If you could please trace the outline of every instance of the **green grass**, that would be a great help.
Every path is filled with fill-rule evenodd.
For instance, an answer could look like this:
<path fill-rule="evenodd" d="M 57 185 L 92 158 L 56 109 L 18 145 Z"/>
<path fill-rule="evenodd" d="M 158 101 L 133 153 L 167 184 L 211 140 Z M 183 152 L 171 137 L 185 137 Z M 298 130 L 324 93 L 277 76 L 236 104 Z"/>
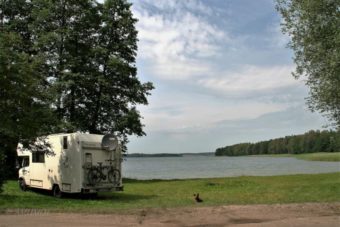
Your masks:
<path fill-rule="evenodd" d="M 327 202 L 340 201 L 340 172 L 337 173 L 306 175 L 274 176 L 266 177 L 246 177 L 226 178 L 204 179 L 180 180 L 147 180 L 143 181 L 133 180 L 124 180 L 125 191 L 99 194 L 98 199 L 82 199 L 75 197 L 61 199 L 57 199 L 45 193 L 33 191 L 23 192 L 19 190 L 16 181 L 8 181 L 4 186 L 4 191 L 0 196 L 0 211 L 4 212 L 13 209 L 37 209 L 50 212 L 93 212 L 97 213 L 124 212 L 140 208 L 160 208 L 200 206 L 226 205 L 235 204 L 263 204 L 286 203 L 321 202 Z M 196 204 L 193 199 L 193 194 L 199 192 L 204 202 L 201 204 Z"/>
<path fill-rule="evenodd" d="M 314 153 L 302 154 L 296 155 L 297 158 L 305 160 L 314 161 L 335 161 L 339 162 L 340 160 L 340 152 L 330 153 L 323 153 L 319 152 L 321 153 Z"/>
<path fill-rule="evenodd" d="M 299 159 L 311 161 L 327 161 L 336 162 L 340 162 L 340 152 L 317 152 L 319 153 L 314 153 L 296 154 L 276 154 L 270 155 L 268 156 L 275 157 L 293 157 Z"/>

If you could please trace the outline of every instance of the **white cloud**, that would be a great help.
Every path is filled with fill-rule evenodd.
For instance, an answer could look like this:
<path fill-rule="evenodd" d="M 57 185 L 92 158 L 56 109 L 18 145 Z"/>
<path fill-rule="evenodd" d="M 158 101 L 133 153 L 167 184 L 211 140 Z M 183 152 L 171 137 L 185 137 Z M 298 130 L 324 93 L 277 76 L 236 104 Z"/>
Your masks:
<path fill-rule="evenodd" d="M 198 82 L 201 86 L 221 93 L 230 95 L 235 96 L 242 96 L 258 92 L 265 93 L 283 88 L 295 86 L 300 86 L 303 84 L 301 82 L 294 79 L 291 75 L 292 69 L 293 71 L 293 66 L 281 66 L 263 67 L 247 65 L 237 71 L 227 72 L 229 71 L 224 72 L 219 76 L 214 78 L 200 79 Z"/>
<path fill-rule="evenodd" d="M 143 0 L 143 2 L 136 2 L 136 4 L 147 4 L 158 9 L 158 10 L 167 11 L 172 11 L 180 9 L 184 9 L 192 11 L 197 13 L 197 12 L 202 14 L 211 15 L 214 11 L 209 7 L 198 0 L 184 0 L 186 1 L 180 0 L 165 0 L 161 1 L 149 0 Z"/>
<path fill-rule="evenodd" d="M 194 91 L 189 91 L 185 90 L 187 85 L 182 85 L 184 90 L 177 89 L 166 93 L 156 94 L 150 98 L 150 105 L 142 109 L 143 115 L 147 116 L 143 121 L 148 131 L 157 131 L 180 132 L 188 128 L 199 128 L 203 130 L 212 127 L 216 127 L 215 122 L 226 120 L 249 119 L 273 112 L 282 111 L 292 106 L 296 106 L 303 105 L 303 96 L 299 94 L 295 97 L 294 89 L 306 91 L 300 88 L 304 85 L 299 81 L 295 80 L 290 74 L 293 66 L 278 66 L 268 67 L 252 66 L 248 65 L 238 70 L 228 72 L 224 72 L 218 76 L 211 75 L 203 79 L 186 81 L 194 87 Z"/>
<path fill-rule="evenodd" d="M 148 68 L 155 75 L 164 79 L 180 80 L 203 75 L 209 72 L 212 66 L 208 61 L 202 61 L 206 59 L 219 55 L 220 45 L 230 40 L 227 34 L 213 24 L 209 23 L 207 19 L 189 11 L 188 9 L 194 9 L 198 8 L 202 11 L 209 12 L 209 7 L 203 5 L 203 3 L 195 4 L 198 1 L 162 1 L 161 5 L 155 2 L 153 6 L 157 7 L 161 10 L 171 8 L 176 10 L 170 14 L 152 14 L 141 6 L 134 8 L 134 14 L 139 20 L 137 26 L 140 41 L 139 46 L 139 58 L 149 61 Z"/>
<path fill-rule="evenodd" d="M 268 113 L 285 110 L 290 104 L 274 103 L 275 102 L 265 103 L 258 101 L 250 101 L 246 100 L 235 102 L 225 99 L 217 99 L 213 97 L 205 96 L 196 94 L 188 96 L 184 93 L 176 93 L 174 92 L 157 97 L 153 97 L 150 101 L 150 106 L 141 109 L 144 116 L 148 116 L 143 121 L 148 131 L 155 131 L 180 132 L 189 128 L 204 129 L 212 127 L 215 127 L 215 123 L 224 120 L 249 119 Z"/>
<path fill-rule="evenodd" d="M 164 82 L 168 80 L 177 80 L 180 86 L 192 86 L 197 93 L 198 89 L 205 97 L 186 91 L 178 93 L 161 94 L 156 97 L 151 97 L 150 104 L 147 108 L 142 108 L 143 116 L 147 116 L 143 122 L 150 131 L 167 130 L 179 130 L 192 127 L 209 127 L 217 121 L 236 119 L 248 119 L 272 112 L 281 111 L 289 107 L 290 103 L 285 102 L 277 103 L 260 99 L 246 100 L 250 96 L 273 96 L 272 91 L 277 96 L 287 95 L 278 90 L 290 87 L 295 87 L 301 85 L 290 74 L 294 66 L 289 65 L 273 66 L 263 66 L 238 64 L 242 66 L 231 70 L 226 70 L 224 65 L 220 66 L 211 60 L 215 57 L 221 60 L 224 54 L 222 50 L 228 43 L 230 48 L 241 48 L 247 34 L 236 40 L 231 40 L 226 30 L 221 30 L 214 24 L 210 23 L 206 17 L 200 16 L 197 12 L 209 12 L 209 7 L 200 2 L 199 9 L 194 13 L 187 9 L 194 9 L 193 1 L 163 1 L 159 2 L 145 1 L 160 11 L 151 11 L 140 3 L 134 9 L 134 14 L 139 20 L 137 27 L 139 34 L 139 58 L 143 60 L 143 67 L 149 74 L 159 78 Z M 231 97 L 242 97 L 236 102 L 224 102 L 224 95 Z M 220 97 L 219 101 L 211 94 Z M 170 14 L 166 13 L 171 10 Z"/>
<path fill-rule="evenodd" d="M 132 138 L 133 143 L 129 144 L 130 153 L 139 152 L 156 153 L 165 152 L 214 152 L 216 148 L 237 143 L 248 142 L 254 142 L 296 134 L 301 134 L 312 129 L 320 129 L 322 124 L 325 124 L 324 119 L 317 114 L 308 113 L 300 106 L 291 108 L 285 110 L 262 115 L 248 120 L 232 120 L 219 122 L 213 127 L 209 128 L 195 127 L 179 130 L 157 131 L 149 131 L 148 136 L 143 138 Z"/>

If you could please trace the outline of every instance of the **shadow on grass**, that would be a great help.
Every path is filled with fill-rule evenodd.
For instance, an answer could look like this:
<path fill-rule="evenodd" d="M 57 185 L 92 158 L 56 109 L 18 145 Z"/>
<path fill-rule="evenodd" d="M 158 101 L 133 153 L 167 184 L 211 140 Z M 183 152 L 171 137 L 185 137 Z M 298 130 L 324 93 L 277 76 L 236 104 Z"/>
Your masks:
<path fill-rule="evenodd" d="M 52 191 L 42 189 L 36 188 L 30 188 L 28 191 L 32 192 L 36 194 L 48 196 L 52 197 Z M 21 192 L 24 193 L 26 192 Z"/>
<path fill-rule="evenodd" d="M 133 194 L 122 192 L 101 192 L 103 193 L 98 193 L 98 195 L 84 194 L 86 195 L 79 193 L 64 193 L 61 199 L 61 200 L 66 199 L 76 200 L 109 201 L 131 202 L 141 200 L 146 200 L 151 199 L 157 197 L 157 195 L 145 195 Z M 37 199 L 37 196 L 41 197 L 42 196 L 46 196 L 52 199 L 54 198 L 51 192 L 52 191 L 47 190 L 32 188 L 25 192 L 20 192 L 22 193 L 26 193 L 30 192 L 34 193 L 30 195 L 29 194 L 25 195 L 25 200 L 33 200 Z M 0 195 L 0 201 L 14 201 L 18 199 L 20 197 L 22 200 L 23 196 L 13 195 Z"/>

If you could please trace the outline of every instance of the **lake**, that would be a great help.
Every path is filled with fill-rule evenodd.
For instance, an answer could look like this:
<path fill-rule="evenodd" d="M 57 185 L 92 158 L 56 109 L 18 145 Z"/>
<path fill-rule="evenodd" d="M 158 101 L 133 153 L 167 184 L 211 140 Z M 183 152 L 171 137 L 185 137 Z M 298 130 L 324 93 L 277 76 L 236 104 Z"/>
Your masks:
<path fill-rule="evenodd" d="M 133 157 L 128 157 L 123 162 L 123 177 L 137 179 L 177 179 L 200 178 L 226 177 L 247 176 L 269 176 L 278 175 L 301 174 L 325 173 L 332 172 L 336 172 L 340 171 L 340 162 L 334 162 L 306 161 L 288 157 L 269 157 L 253 156 L 231 157 L 224 156 L 220 157 L 208 156 L 187 155 L 189 156 L 177 157 Z"/>

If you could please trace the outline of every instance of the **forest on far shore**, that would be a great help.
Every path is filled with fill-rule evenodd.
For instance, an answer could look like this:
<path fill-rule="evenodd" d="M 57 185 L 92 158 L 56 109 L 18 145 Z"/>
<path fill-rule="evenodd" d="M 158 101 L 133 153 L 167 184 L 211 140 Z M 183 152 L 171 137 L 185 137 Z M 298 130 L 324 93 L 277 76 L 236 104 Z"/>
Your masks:
<path fill-rule="evenodd" d="M 301 135 L 297 135 L 287 136 L 283 138 L 272 139 L 255 143 L 241 143 L 216 149 L 215 154 L 217 156 L 238 156 L 247 155 L 270 154 L 299 154 L 303 153 L 326 152 L 340 152 L 340 131 L 329 131 L 325 130 L 321 131 L 317 130 L 313 130 Z"/>

